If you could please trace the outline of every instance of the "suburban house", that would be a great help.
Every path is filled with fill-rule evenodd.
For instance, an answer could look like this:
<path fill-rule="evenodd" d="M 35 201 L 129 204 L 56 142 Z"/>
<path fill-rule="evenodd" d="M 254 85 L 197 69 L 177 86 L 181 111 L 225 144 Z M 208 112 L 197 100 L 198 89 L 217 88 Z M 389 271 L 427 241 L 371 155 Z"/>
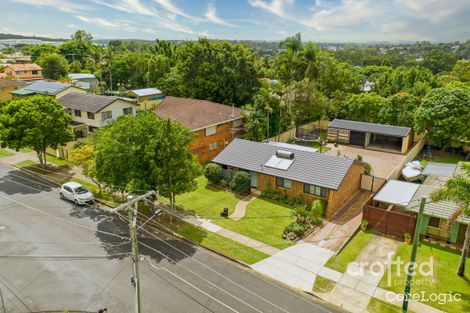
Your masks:
<path fill-rule="evenodd" d="M 430 163 L 428 171 L 424 172 L 426 177 L 422 184 L 393 180 L 389 180 L 368 202 L 364 207 L 364 219 L 368 220 L 368 227 L 382 233 L 402 238 L 405 232 L 414 233 L 421 199 L 425 195 L 426 201 L 423 219 L 419 235 L 430 239 L 457 245 L 462 246 L 464 241 L 466 226 L 470 223 L 470 218 L 463 216 L 459 217 L 450 230 L 447 227 L 448 221 L 459 208 L 456 204 L 446 201 L 440 201 L 434 202 L 431 198 L 432 193 L 440 189 L 444 186 L 446 180 L 450 179 L 454 174 L 458 172 L 456 164 L 436 164 Z"/>
<path fill-rule="evenodd" d="M 70 84 L 42 81 L 36 81 L 20 89 L 11 92 L 13 97 L 21 97 L 39 94 L 42 95 L 48 95 L 53 96 L 58 99 L 70 92 L 86 93 L 86 90 L 77 87 Z"/>
<path fill-rule="evenodd" d="M 4 68 L 4 72 L 6 76 L 13 79 L 22 80 L 39 80 L 43 79 L 42 73 L 42 69 L 39 65 L 32 63 L 28 64 L 9 64 Z"/>
<path fill-rule="evenodd" d="M 154 109 L 156 105 L 162 101 L 165 97 L 162 91 L 156 88 L 145 88 L 143 89 L 137 89 L 129 91 L 127 96 L 131 98 L 136 99 L 139 104 L 140 104 L 142 109 L 146 110 L 150 109 Z"/>
<path fill-rule="evenodd" d="M 328 202 L 326 215 L 331 216 L 360 189 L 360 182 L 363 171 L 363 164 L 350 158 L 327 155 L 305 150 L 302 146 L 286 145 L 280 146 L 276 144 L 256 142 L 240 139 L 236 139 L 211 161 L 222 166 L 226 175 L 230 175 L 237 171 L 247 171 L 251 177 L 251 187 L 260 191 L 281 192 L 292 198 L 303 198 L 310 201 L 320 198 Z"/>
<path fill-rule="evenodd" d="M 79 137 L 86 137 L 88 133 L 96 129 L 108 125 L 110 121 L 117 119 L 120 115 L 135 115 L 138 105 L 134 103 L 118 97 L 114 97 L 75 92 L 70 92 L 57 99 L 70 114 L 72 118 L 72 122 L 70 126 L 78 138 Z"/>
<path fill-rule="evenodd" d="M 0 78 L 0 99 L 3 100 L 10 100 L 12 97 L 11 92 L 16 90 L 25 86 L 25 82 L 23 81 L 14 80 L 8 79 L 4 79 Z"/>
<path fill-rule="evenodd" d="M 365 148 L 395 152 L 405 154 L 409 149 L 413 142 L 413 133 L 412 129 L 408 127 L 394 126 L 381 124 L 361 122 L 338 119 L 334 119 L 328 126 L 327 139 L 332 142 L 340 143 L 358 146 Z"/>
<path fill-rule="evenodd" d="M 84 73 L 72 73 L 68 75 L 69 80 L 76 86 L 86 90 L 89 92 L 93 91 L 97 91 L 99 82 L 98 80 L 94 74 Z"/>
<path fill-rule="evenodd" d="M 169 119 L 180 123 L 185 127 L 191 130 L 195 136 L 195 141 L 190 146 L 191 151 L 197 156 L 199 163 L 205 163 L 211 160 L 218 154 L 235 138 L 240 137 L 244 130 L 243 125 L 243 121 L 244 117 L 241 109 L 226 105 L 209 101 L 168 96 L 159 104 L 155 110 L 157 116 L 163 119 Z"/>

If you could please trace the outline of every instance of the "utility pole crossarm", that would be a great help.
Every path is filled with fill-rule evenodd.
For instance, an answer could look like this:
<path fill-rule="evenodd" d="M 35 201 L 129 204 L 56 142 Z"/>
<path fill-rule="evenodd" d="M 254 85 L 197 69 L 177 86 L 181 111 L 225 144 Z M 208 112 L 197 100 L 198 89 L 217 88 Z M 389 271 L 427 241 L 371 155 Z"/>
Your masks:
<path fill-rule="evenodd" d="M 116 213 L 123 210 L 127 210 L 134 204 L 139 201 L 143 199 L 145 199 L 153 195 L 156 195 L 156 192 L 152 190 L 142 195 L 134 197 L 132 199 L 125 203 L 120 205 L 117 207 L 111 210 L 114 213 Z"/>

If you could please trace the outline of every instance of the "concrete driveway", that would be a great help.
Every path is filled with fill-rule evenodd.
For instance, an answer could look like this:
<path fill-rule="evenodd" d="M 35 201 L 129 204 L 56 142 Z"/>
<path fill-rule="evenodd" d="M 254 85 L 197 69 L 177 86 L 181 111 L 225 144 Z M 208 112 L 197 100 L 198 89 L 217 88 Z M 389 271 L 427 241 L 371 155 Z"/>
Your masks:
<path fill-rule="evenodd" d="M 406 155 L 390 153 L 386 152 L 371 150 L 355 147 L 343 145 L 339 145 L 335 148 L 333 144 L 328 144 L 328 146 L 331 150 L 327 151 L 325 154 L 336 156 L 340 153 L 340 155 L 355 159 L 359 155 L 363 156 L 363 161 L 369 163 L 372 167 L 373 171 L 371 175 L 387 179 L 393 171 L 400 163 L 406 156 Z"/>
<path fill-rule="evenodd" d="M 132 286 L 130 281 L 131 273 L 127 223 L 97 207 L 77 207 L 58 198 L 58 189 L 16 169 L 0 164 L 0 284 L 7 313 L 50 311 L 64 311 L 97 312 L 99 308 L 108 307 L 112 313 L 133 312 Z M 152 228 L 145 227 L 139 238 L 141 258 L 141 279 L 143 312 L 331 312 L 338 312 L 310 297 L 276 284 L 249 270 L 210 252 Z"/>

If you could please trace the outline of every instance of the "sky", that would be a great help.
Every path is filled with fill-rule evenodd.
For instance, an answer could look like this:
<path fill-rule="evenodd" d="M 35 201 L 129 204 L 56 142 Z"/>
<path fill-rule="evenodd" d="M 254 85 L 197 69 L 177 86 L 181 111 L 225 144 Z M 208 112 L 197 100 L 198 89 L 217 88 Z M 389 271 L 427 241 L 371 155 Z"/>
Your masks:
<path fill-rule="evenodd" d="M 470 38 L 470 0 L 280 0 L 1 0 L 2 16 L 0 20 L 0 33 L 7 33 L 68 38 L 75 31 L 81 29 L 91 33 L 95 39 L 196 39 L 201 36 L 214 39 L 263 40 L 281 40 L 298 32 L 302 34 L 302 39 L 320 42 L 351 42 L 427 40 L 432 41 L 464 41 Z"/>

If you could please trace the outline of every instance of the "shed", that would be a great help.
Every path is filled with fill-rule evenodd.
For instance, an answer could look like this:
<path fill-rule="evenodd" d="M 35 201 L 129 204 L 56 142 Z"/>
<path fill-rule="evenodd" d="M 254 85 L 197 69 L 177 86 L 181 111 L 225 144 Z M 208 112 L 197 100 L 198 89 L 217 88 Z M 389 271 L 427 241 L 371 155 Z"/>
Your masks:
<path fill-rule="evenodd" d="M 328 134 L 327 139 L 335 142 L 375 149 L 395 152 L 406 153 L 412 144 L 413 138 L 412 139 L 413 134 L 412 129 L 408 127 L 396 126 L 372 123 L 360 122 L 348 120 L 334 119 L 328 126 Z"/>

